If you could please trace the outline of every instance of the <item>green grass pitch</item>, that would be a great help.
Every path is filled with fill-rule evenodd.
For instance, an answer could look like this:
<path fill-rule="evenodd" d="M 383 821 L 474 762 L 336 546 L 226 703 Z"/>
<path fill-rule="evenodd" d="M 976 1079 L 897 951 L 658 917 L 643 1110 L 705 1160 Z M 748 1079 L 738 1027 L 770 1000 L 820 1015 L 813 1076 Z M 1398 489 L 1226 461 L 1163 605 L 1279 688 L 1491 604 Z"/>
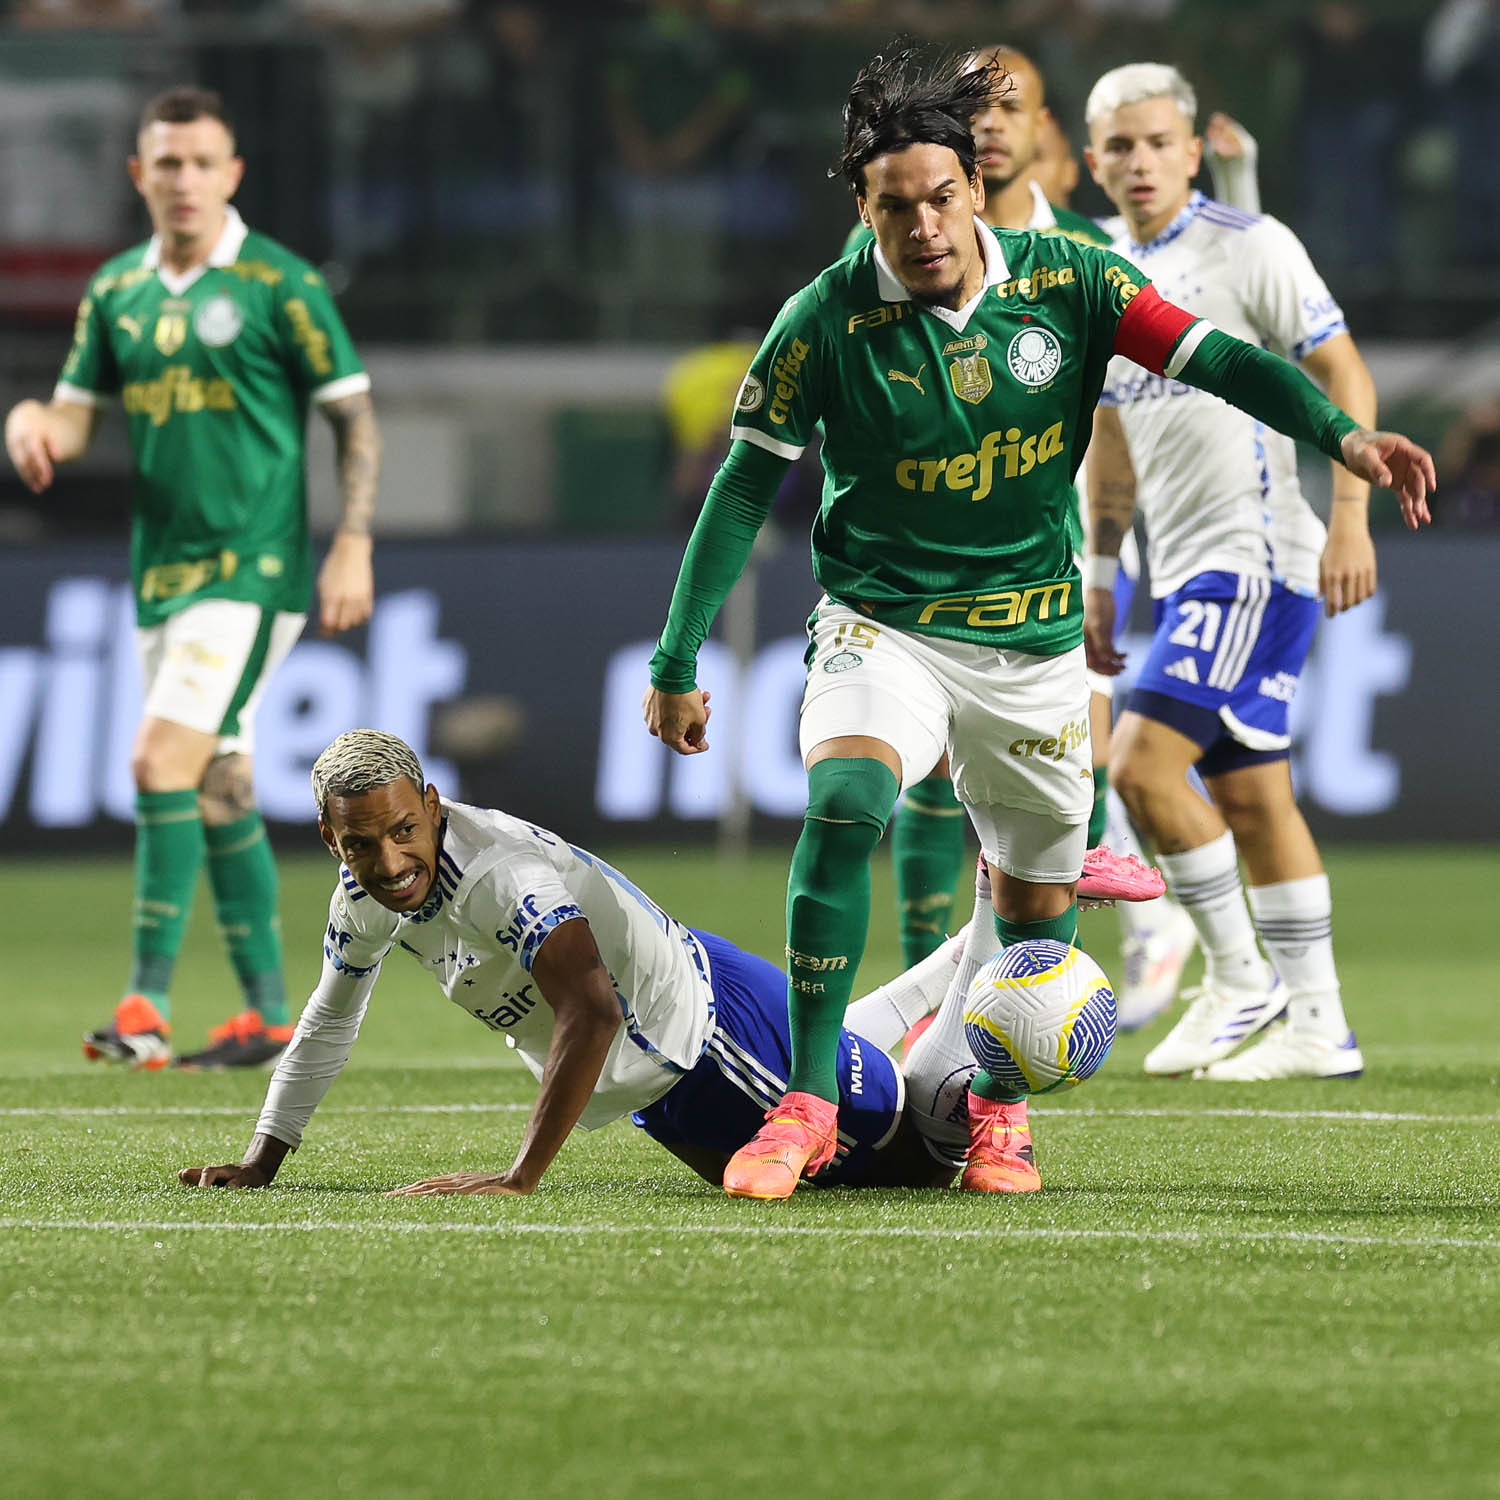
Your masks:
<path fill-rule="evenodd" d="M 533 1088 L 496 1037 L 460 1015 L 415 968 L 393 960 L 351 1063 L 272 1191 L 200 1194 L 175 1185 L 178 1166 L 238 1158 L 264 1087 L 264 1076 L 126 1075 L 81 1061 L 78 1033 L 106 1017 L 124 970 L 129 900 L 123 862 L 11 862 L 0 881 L 6 952 L 0 1004 L 0 1492 L 22 1497 L 496 1497 L 1087 1497 L 1127 1500 L 1500 1496 L 1500 1053 L 1493 859 L 1486 851 L 1342 852 L 1333 862 L 1337 955 L 1370 1072 L 1357 1084 L 1222 1086 L 1145 1079 L 1139 1061 L 1167 1023 L 1121 1041 L 1098 1079 L 1034 1111 L 1045 1193 L 1011 1202 L 944 1193 L 800 1192 L 785 1206 L 729 1203 L 624 1124 L 572 1141 L 532 1199 L 386 1199 L 381 1190 L 427 1174 L 508 1164 Z M 613 854 L 669 910 L 772 956 L 780 949 L 784 850 L 724 865 L 713 854 Z M 236 1007 L 204 890 L 179 976 L 176 1026 L 187 1046 Z M 284 905 L 293 990 L 314 979 L 332 866 L 312 856 L 286 859 Z M 881 866 L 862 988 L 896 969 L 889 877 Z M 1086 914 L 1082 938 L 1110 972 L 1116 965 L 1114 917 Z"/>

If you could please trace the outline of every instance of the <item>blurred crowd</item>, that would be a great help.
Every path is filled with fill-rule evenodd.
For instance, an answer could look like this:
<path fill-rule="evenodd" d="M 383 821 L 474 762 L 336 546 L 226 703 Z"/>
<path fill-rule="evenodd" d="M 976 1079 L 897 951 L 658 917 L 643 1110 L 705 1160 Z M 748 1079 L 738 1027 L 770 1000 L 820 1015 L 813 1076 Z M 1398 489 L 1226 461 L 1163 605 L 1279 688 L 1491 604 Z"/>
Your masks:
<path fill-rule="evenodd" d="M 1204 111 L 1226 109 L 1257 137 L 1263 206 L 1296 226 L 1363 338 L 1500 340 L 1500 0 L 987 0 L 0 0 L 0 309 L 38 328 L 65 326 L 86 270 L 140 234 L 143 221 L 121 167 L 142 97 L 185 78 L 219 89 L 236 119 L 249 170 L 238 200 L 247 218 L 324 265 L 365 341 L 444 343 L 644 341 L 734 347 L 836 253 L 854 213 L 846 189 L 826 176 L 838 139 L 840 104 L 859 62 L 899 33 L 959 44 L 1007 41 L 1028 50 L 1047 75 L 1049 103 L 1074 148 L 1083 144 L 1082 103 L 1095 76 L 1125 60 L 1171 60 L 1195 82 Z M 1493 436 L 1476 435 L 1465 453 L 1477 485 L 1487 482 Z M 1100 215 L 1108 206 L 1084 173 L 1072 207 Z"/>

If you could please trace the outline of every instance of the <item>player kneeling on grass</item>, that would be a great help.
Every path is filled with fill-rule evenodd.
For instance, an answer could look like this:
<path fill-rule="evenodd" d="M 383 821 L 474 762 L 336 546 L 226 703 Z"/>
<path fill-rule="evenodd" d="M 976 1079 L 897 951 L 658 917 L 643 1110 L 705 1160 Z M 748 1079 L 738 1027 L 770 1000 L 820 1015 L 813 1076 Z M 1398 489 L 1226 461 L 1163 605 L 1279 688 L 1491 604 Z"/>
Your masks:
<path fill-rule="evenodd" d="M 447 801 L 424 780 L 418 758 L 401 739 L 363 728 L 341 736 L 320 755 L 311 772 L 323 841 L 341 863 L 326 930 L 322 976 L 274 1073 L 250 1149 L 238 1164 L 187 1168 L 178 1175 L 187 1186 L 267 1186 L 351 1052 L 383 959 L 399 946 L 431 972 L 452 1000 L 506 1038 L 541 1084 L 516 1160 L 505 1171 L 443 1175 L 394 1190 L 402 1194 L 531 1193 L 575 1124 L 593 1129 L 625 1115 L 715 1185 L 732 1153 L 748 1141 L 785 1092 L 790 1056 L 785 973 L 721 938 L 682 926 L 611 866 L 542 828 L 500 812 Z M 852 1007 L 839 1043 L 837 1149 L 820 1183 L 943 1187 L 963 1165 L 967 1147 L 966 1094 L 975 1059 L 950 1045 L 962 1035 L 962 999 L 981 958 L 959 937 Z M 983 1172 L 970 1161 L 965 1187 L 1025 1192 L 1039 1187 L 1022 1105 L 1012 1127 L 996 1135 Z M 920 1050 L 930 1061 L 908 1081 L 888 1053 L 917 1018 L 940 1012 Z"/>

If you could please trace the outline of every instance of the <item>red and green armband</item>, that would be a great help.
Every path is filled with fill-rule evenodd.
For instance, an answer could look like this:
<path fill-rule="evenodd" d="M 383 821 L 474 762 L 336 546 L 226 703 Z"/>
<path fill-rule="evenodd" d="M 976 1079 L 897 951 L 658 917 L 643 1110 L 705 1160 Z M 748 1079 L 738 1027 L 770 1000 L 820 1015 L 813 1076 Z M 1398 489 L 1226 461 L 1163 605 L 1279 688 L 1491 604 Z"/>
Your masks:
<path fill-rule="evenodd" d="M 659 691 L 673 693 L 690 692 L 696 685 L 697 656 L 725 599 L 749 560 L 752 546 L 789 466 L 787 460 L 743 440 L 736 440 L 713 480 L 686 549 L 669 608 L 667 621 L 650 664 L 650 682 Z"/>
<path fill-rule="evenodd" d="M 1148 285 L 1133 299 L 1120 319 L 1113 349 L 1158 375 L 1182 380 L 1220 398 L 1288 436 L 1314 445 L 1331 459 L 1342 460 L 1341 439 L 1361 425 L 1331 401 L 1294 365 L 1263 349 L 1229 335 L 1167 301 Z"/>

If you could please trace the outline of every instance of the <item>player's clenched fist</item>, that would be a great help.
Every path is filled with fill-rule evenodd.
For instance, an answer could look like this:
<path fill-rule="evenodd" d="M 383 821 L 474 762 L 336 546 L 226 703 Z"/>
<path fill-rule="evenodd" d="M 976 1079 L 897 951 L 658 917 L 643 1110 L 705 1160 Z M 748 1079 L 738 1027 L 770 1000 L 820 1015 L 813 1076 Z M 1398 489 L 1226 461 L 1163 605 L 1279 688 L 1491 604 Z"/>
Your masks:
<path fill-rule="evenodd" d="M 700 753 L 710 748 L 706 736 L 706 726 L 712 711 L 709 707 L 710 693 L 699 688 L 685 693 L 667 693 L 650 686 L 643 697 L 643 716 L 648 730 L 671 748 L 684 755 Z"/>
<path fill-rule="evenodd" d="M 273 1177 L 262 1166 L 252 1163 L 237 1163 L 214 1166 L 184 1168 L 179 1173 L 179 1182 L 191 1187 L 212 1187 L 251 1188 L 268 1186 Z"/>

